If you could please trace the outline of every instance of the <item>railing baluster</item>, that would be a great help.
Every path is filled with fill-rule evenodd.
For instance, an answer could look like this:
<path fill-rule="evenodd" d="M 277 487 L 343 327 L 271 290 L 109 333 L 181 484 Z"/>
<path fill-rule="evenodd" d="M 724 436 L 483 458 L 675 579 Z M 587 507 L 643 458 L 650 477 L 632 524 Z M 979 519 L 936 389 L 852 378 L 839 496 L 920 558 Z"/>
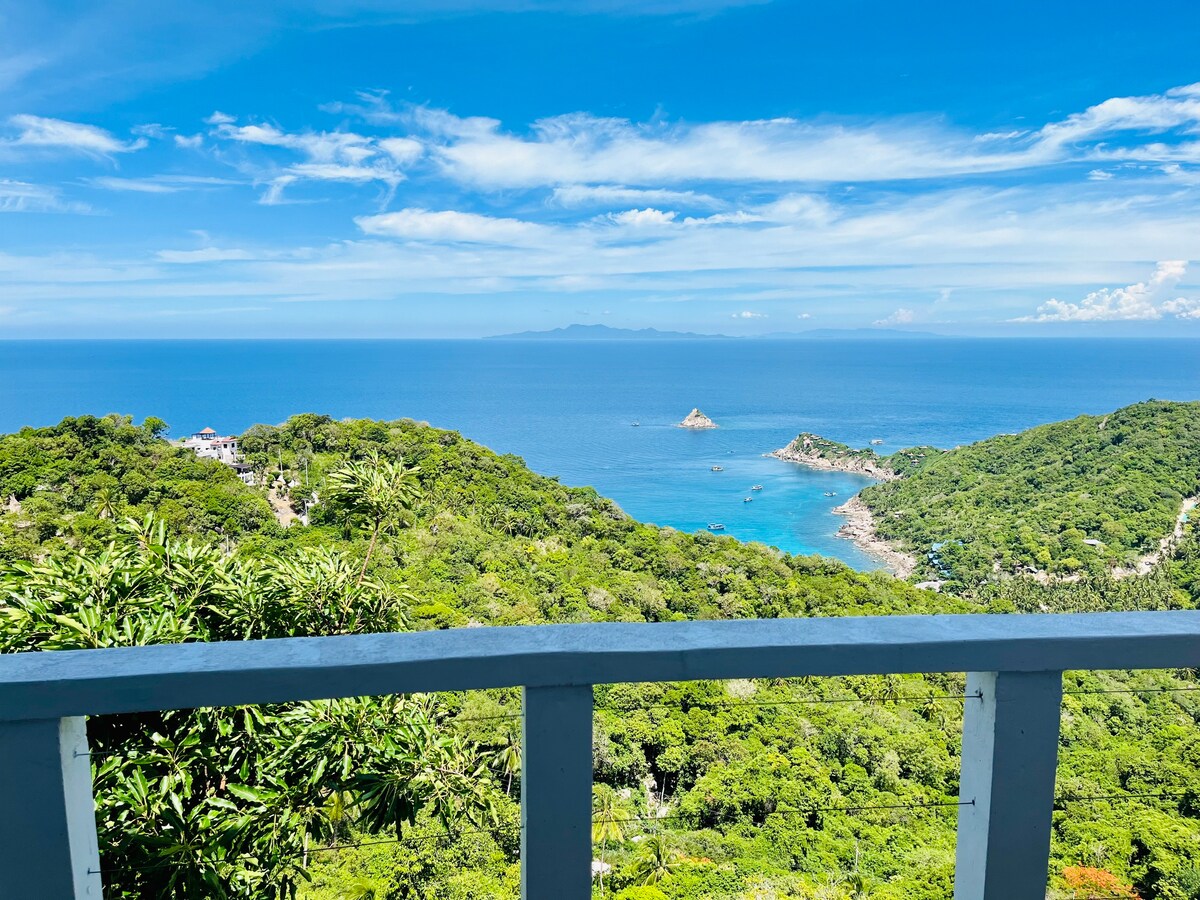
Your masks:
<path fill-rule="evenodd" d="M 0 803 L 4 804 L 0 821 L 0 897 L 51 900 L 99 900 L 102 895 L 94 803 L 84 717 L 0 722 Z"/>
<path fill-rule="evenodd" d="M 1062 694 L 1062 672 L 988 672 L 968 674 L 964 722 L 959 816 L 954 900 L 1043 900 L 1046 890 Z"/>
<path fill-rule="evenodd" d="M 592 736 L 593 696 L 591 685 L 527 688 L 523 691 L 521 814 L 521 895 L 524 900 L 586 900 L 591 896 Z"/>

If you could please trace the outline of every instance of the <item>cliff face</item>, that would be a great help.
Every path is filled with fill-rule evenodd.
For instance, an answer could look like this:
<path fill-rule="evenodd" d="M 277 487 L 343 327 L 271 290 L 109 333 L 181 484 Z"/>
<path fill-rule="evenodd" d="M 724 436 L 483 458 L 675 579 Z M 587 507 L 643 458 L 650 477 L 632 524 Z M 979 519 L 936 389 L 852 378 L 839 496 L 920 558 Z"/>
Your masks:
<path fill-rule="evenodd" d="M 716 423 L 697 408 L 694 408 L 683 421 L 679 423 L 679 427 L 688 428 L 714 428 L 718 427 Z"/>

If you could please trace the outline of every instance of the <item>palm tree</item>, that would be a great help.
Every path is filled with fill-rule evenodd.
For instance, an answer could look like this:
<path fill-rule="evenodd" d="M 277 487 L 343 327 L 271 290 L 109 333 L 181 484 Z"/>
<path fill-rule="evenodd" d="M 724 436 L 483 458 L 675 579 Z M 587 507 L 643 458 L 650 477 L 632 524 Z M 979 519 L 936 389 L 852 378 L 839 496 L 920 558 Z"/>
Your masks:
<path fill-rule="evenodd" d="M 110 519 L 114 518 L 119 507 L 121 498 L 119 493 L 111 484 L 100 487 L 95 496 L 95 512 L 99 519 Z"/>
<path fill-rule="evenodd" d="M 606 863 L 607 844 L 610 840 L 618 842 L 624 839 L 624 834 L 619 817 L 620 808 L 616 791 L 610 786 L 601 784 L 594 788 L 594 810 L 595 814 L 592 827 L 592 842 L 601 844 L 599 879 L 600 896 L 604 896 L 603 876 Z"/>
<path fill-rule="evenodd" d="M 344 508 L 348 521 L 360 521 L 370 532 L 370 540 L 359 578 L 359 584 L 363 580 L 380 534 L 399 527 L 420 496 L 419 471 L 417 467 L 406 467 L 402 461 L 392 462 L 374 454 L 366 460 L 351 461 L 329 474 L 330 503 Z"/>
<path fill-rule="evenodd" d="M 680 853 L 671 844 L 668 838 L 663 833 L 649 835 L 642 843 L 638 857 L 633 862 L 631 873 L 635 881 L 642 885 L 655 885 L 670 878 L 680 864 Z"/>

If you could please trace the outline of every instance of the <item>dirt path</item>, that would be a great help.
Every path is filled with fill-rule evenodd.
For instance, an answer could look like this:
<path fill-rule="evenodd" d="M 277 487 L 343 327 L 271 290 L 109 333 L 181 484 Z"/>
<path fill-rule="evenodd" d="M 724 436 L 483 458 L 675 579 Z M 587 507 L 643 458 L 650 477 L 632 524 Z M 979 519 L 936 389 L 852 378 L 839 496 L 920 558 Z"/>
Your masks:
<path fill-rule="evenodd" d="M 285 528 L 290 526 L 292 522 L 299 521 L 300 517 L 294 512 L 287 498 L 279 493 L 272 487 L 268 492 L 268 499 L 277 520 L 281 526 Z"/>

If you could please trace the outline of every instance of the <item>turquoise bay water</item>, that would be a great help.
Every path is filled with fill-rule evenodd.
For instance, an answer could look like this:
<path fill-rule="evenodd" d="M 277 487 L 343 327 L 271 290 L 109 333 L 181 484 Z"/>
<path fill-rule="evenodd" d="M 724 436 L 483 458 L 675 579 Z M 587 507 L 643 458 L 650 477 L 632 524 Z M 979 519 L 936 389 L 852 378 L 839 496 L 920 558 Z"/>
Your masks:
<path fill-rule="evenodd" d="M 923 442 L 946 447 L 1085 413 L 1100 413 L 1147 398 L 1200 399 L 1200 342 L 1180 340 L 945 340 L 927 341 L 730 341 L 563 343 L 468 341 L 143 341 L 0 342 L 0 431 L 51 424 L 68 415 L 114 412 L 161 416 L 179 435 L 207 425 L 235 433 L 256 422 L 276 423 L 299 411 L 382 418 L 410 417 L 455 430 L 500 452 L 520 454 L 534 470 L 570 484 L 591 484 L 639 519 L 692 531 L 719 520 L 735 538 L 765 542 L 795 553 L 823 553 L 867 569 L 875 563 L 834 534 L 841 522 L 830 510 L 869 482 L 853 475 L 819 472 L 763 457 L 805 429 L 860 447 L 873 438 L 885 439 L 881 453 Z M 694 432 L 671 427 L 696 405 L 721 424 L 718 430 Z"/>

